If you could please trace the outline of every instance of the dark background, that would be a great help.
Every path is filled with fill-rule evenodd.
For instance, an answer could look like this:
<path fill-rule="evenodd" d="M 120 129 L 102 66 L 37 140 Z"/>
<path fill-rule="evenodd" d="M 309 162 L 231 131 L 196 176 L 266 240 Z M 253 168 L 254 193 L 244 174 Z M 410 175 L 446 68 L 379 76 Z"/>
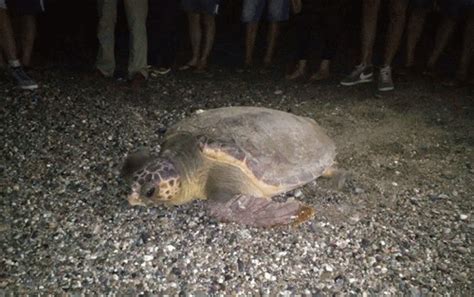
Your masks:
<path fill-rule="evenodd" d="M 95 0 L 47 0 L 46 5 L 46 11 L 38 17 L 38 35 L 35 52 L 35 61 L 43 66 L 56 67 L 91 68 L 94 62 L 97 46 L 96 34 L 97 14 L 97 4 Z M 240 22 L 241 0 L 224 0 L 221 5 L 219 14 L 216 19 L 217 25 L 215 43 L 210 63 L 224 67 L 234 67 L 239 65 L 243 59 L 244 25 Z M 348 71 L 358 60 L 360 40 L 360 26 L 361 0 L 356 0 L 351 3 L 346 20 L 335 65 L 340 71 Z M 296 45 L 294 24 L 290 21 L 282 23 L 280 36 L 275 60 L 280 66 L 288 68 L 294 60 L 293 55 Z M 417 64 L 423 65 L 432 47 L 436 28 L 440 18 L 437 12 L 433 12 L 428 17 L 423 35 L 417 48 Z M 120 64 L 126 63 L 128 38 L 126 19 L 123 10 L 123 4 L 119 2 L 119 8 L 116 35 L 117 58 Z M 189 57 L 190 48 L 187 32 L 187 21 L 184 12 L 180 11 L 177 23 L 178 28 L 177 45 L 178 51 L 176 64 L 184 64 Z M 462 21 L 458 26 L 449 46 L 440 60 L 439 66 L 448 71 L 452 71 L 456 64 L 456 58 L 461 42 Z M 376 65 L 380 60 L 383 49 L 384 35 L 387 25 L 387 1 L 383 1 L 382 8 L 380 13 L 378 31 L 374 53 Z M 261 61 L 263 53 L 266 29 L 265 22 L 262 22 L 257 41 L 257 48 L 255 58 L 257 62 Z M 405 39 L 403 39 L 395 64 L 402 64 L 404 55 Z M 317 63 L 318 52 L 315 52 L 311 63 Z M 153 0 L 149 4 L 154 5 Z"/>

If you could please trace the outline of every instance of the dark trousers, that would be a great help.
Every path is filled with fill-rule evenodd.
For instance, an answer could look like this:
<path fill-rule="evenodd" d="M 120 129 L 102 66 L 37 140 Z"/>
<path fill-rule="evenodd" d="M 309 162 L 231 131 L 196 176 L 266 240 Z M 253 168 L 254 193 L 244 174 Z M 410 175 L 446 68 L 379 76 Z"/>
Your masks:
<path fill-rule="evenodd" d="M 179 1 L 175 0 L 149 0 L 149 10 L 147 22 L 148 32 L 148 64 L 159 67 L 171 67 L 175 62 L 177 46 L 177 24 L 179 9 Z"/>
<path fill-rule="evenodd" d="M 332 60 L 336 53 L 343 24 L 344 19 L 344 9 L 339 7 L 327 7 L 329 8 L 304 13 L 304 10 L 299 14 L 295 16 L 296 27 L 298 36 L 297 60 L 307 60 L 312 50 L 317 49 L 321 50 L 321 59 L 326 60 Z"/>

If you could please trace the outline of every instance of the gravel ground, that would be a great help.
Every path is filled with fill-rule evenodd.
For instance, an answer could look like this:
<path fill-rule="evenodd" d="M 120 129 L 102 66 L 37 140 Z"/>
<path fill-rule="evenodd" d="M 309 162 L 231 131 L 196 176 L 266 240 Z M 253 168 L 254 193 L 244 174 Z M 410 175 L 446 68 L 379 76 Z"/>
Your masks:
<path fill-rule="evenodd" d="M 145 89 L 133 92 L 114 81 L 97 80 L 62 69 L 35 72 L 42 87 L 35 93 L 14 90 L 3 74 L 0 83 L 1 120 L 0 241 L 0 293 L 98 293 L 193 295 L 223 294 L 305 296 L 348 295 L 376 296 L 381 295 L 472 295 L 472 258 L 474 159 L 474 97 L 470 88 L 447 89 L 424 78 L 416 77 L 398 81 L 395 92 L 381 96 L 375 93 L 373 84 L 344 89 L 334 81 L 323 84 L 289 83 L 282 78 L 281 71 L 264 75 L 258 72 L 239 74 L 227 68 L 212 68 L 210 74 L 174 73 L 166 77 L 152 78 Z M 202 202 L 171 208 L 132 208 L 126 203 L 127 185 L 116 174 L 127 152 L 146 147 L 157 152 L 165 128 L 197 110 L 230 105 L 255 105 L 275 108 L 314 118 L 336 142 L 338 167 L 351 171 L 351 179 L 339 190 L 331 180 L 320 179 L 288 195 L 312 205 L 317 209 L 316 218 L 296 228 L 257 229 L 217 222 L 208 216 Z"/>

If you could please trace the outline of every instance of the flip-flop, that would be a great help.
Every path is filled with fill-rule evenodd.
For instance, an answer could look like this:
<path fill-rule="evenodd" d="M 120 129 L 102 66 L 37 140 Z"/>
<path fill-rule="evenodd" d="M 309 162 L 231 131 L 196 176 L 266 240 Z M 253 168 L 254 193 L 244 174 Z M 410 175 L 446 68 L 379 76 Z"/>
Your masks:
<path fill-rule="evenodd" d="M 195 65 L 186 64 L 178 68 L 178 70 L 183 71 L 189 70 L 193 70 L 197 68 L 197 66 Z"/>

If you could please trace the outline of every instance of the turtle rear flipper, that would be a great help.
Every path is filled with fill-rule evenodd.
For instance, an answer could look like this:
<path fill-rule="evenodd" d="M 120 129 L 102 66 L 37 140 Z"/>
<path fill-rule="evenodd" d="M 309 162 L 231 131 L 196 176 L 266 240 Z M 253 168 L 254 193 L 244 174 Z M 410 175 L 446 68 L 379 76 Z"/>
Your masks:
<path fill-rule="evenodd" d="M 297 225 L 311 218 L 314 214 L 314 209 L 297 201 L 289 201 L 281 203 L 273 201 L 270 199 L 250 196 L 241 194 L 234 197 L 227 202 L 209 201 L 209 207 L 211 215 L 224 222 L 233 222 L 249 226 L 258 227 L 269 227 L 292 224 Z"/>

